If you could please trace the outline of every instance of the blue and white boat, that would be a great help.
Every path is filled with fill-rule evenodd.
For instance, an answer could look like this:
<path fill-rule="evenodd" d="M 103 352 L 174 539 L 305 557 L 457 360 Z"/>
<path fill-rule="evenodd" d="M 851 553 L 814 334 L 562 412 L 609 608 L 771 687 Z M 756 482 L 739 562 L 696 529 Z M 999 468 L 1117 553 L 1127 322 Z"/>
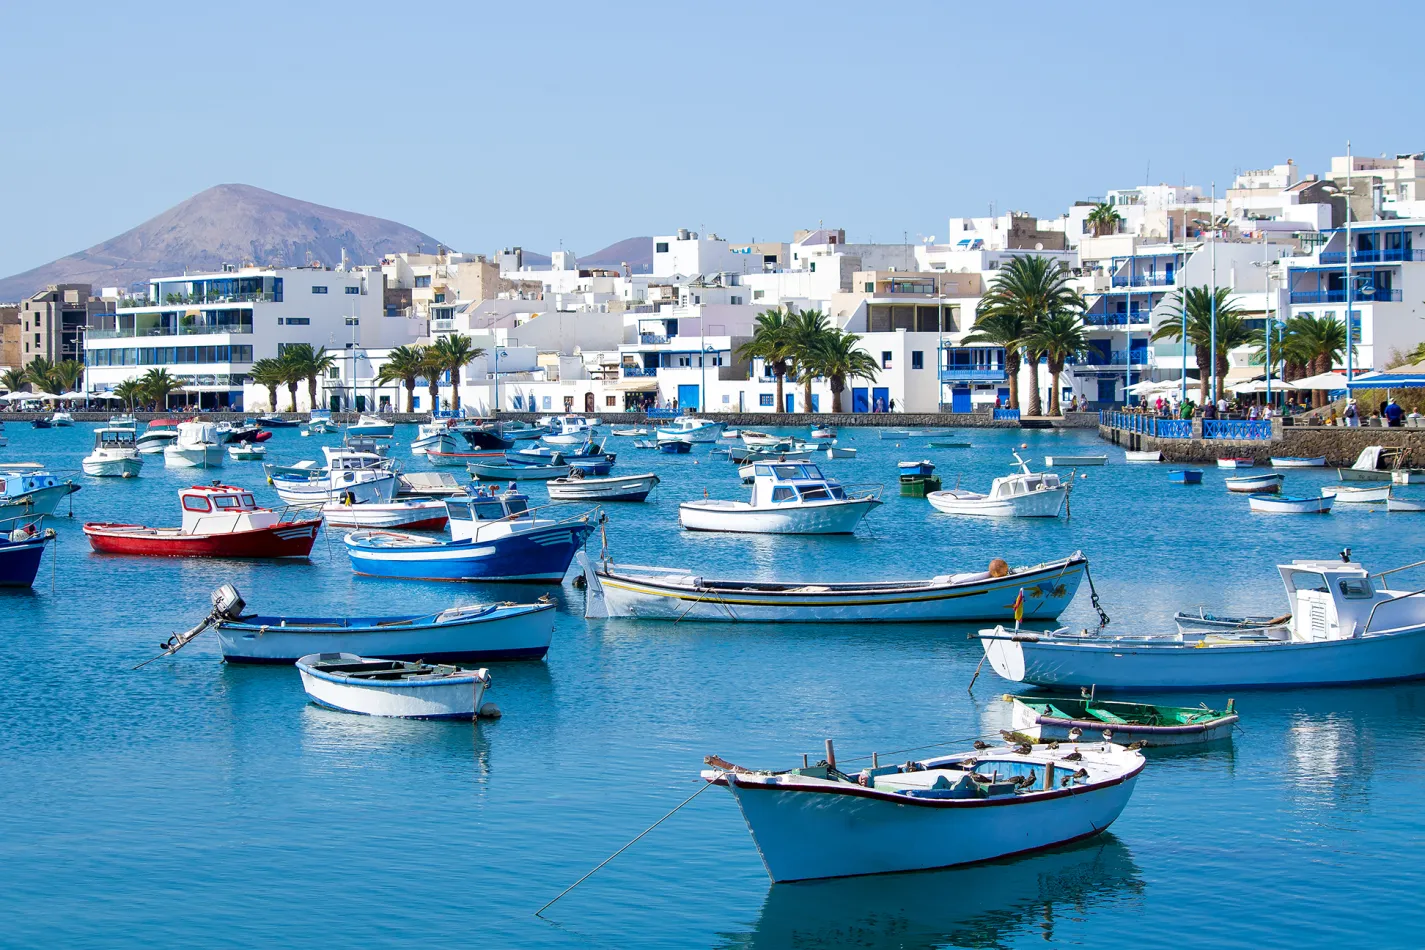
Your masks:
<path fill-rule="evenodd" d="M 901 461 L 897 463 L 898 472 L 901 477 L 927 477 L 933 474 L 936 466 L 928 460 L 920 461 Z"/>
<path fill-rule="evenodd" d="M 1270 457 L 1270 463 L 1273 468 L 1302 468 L 1325 467 L 1326 456 L 1317 456 L 1315 457 Z"/>
<path fill-rule="evenodd" d="M 452 541 L 432 541 L 429 537 L 378 531 L 352 533 L 345 540 L 354 571 L 361 575 L 438 580 L 508 580 L 558 583 L 563 579 L 574 557 L 593 529 L 593 511 L 572 518 L 537 517 L 537 510 L 529 508 L 527 495 L 512 491 L 497 494 L 492 491 L 446 500 Z"/>
<path fill-rule="evenodd" d="M 1201 483 L 1203 474 L 1201 470 L 1192 470 L 1173 470 L 1168 472 L 1168 481 L 1173 484 L 1194 485 Z"/>
<path fill-rule="evenodd" d="M 1256 494 L 1280 492 L 1285 476 L 1279 473 L 1266 473 L 1263 474 L 1229 477 L 1224 478 L 1224 483 L 1228 491 L 1233 492 Z"/>
<path fill-rule="evenodd" d="M 81 486 L 47 471 L 40 463 L 13 463 L 0 467 L 0 522 L 53 514 L 60 500 L 80 490 Z"/>
<path fill-rule="evenodd" d="M 505 453 L 507 459 L 514 462 L 533 463 L 547 463 L 557 456 L 569 461 L 582 459 L 602 457 L 606 455 L 603 442 L 595 443 L 591 440 L 579 445 L 553 447 L 541 445 L 534 445 L 526 448 L 510 450 Z"/>
<path fill-rule="evenodd" d="M 571 472 L 571 465 L 565 463 L 560 455 L 556 454 L 547 462 L 518 462 L 505 457 L 495 456 L 486 461 L 475 461 L 467 464 L 467 471 L 477 479 L 492 481 L 531 480 L 545 480 L 567 477 Z"/>
<path fill-rule="evenodd" d="M 670 437 L 660 436 L 655 443 L 658 450 L 664 454 L 689 454 L 694 442 L 680 437 Z"/>
<path fill-rule="evenodd" d="M 1336 498 L 1327 495 L 1296 497 L 1268 494 L 1252 494 L 1248 496 L 1249 509 L 1254 512 L 1277 514 L 1329 514 Z"/>
<path fill-rule="evenodd" d="M 53 529 L 43 529 L 38 522 L 14 528 L 0 536 L 0 587 L 28 587 L 32 586 L 41 562 L 45 547 L 57 535 Z"/>
<path fill-rule="evenodd" d="M 674 419 L 670 425 L 657 427 L 656 436 L 661 439 L 680 439 L 695 443 L 716 442 L 725 428 L 724 424 L 687 416 L 681 416 Z"/>
<path fill-rule="evenodd" d="M 394 423 L 379 416 L 371 414 L 361 414 L 356 422 L 348 426 L 346 431 L 349 435 L 382 438 L 392 437 L 394 433 Z"/>
<path fill-rule="evenodd" d="M 478 717 L 485 692 L 490 686 L 490 676 L 486 669 L 467 670 L 455 666 L 363 657 L 348 653 L 323 653 L 303 656 L 296 663 L 304 689 L 312 700 L 320 705 L 346 712 L 380 717 L 472 720 Z"/>

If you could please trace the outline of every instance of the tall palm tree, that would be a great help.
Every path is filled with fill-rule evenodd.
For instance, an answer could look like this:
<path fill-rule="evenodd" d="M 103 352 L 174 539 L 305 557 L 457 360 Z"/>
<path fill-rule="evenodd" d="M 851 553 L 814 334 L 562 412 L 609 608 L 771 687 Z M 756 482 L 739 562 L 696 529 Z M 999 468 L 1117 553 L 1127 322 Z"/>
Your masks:
<path fill-rule="evenodd" d="M 439 388 L 441 377 L 445 370 L 444 361 L 436 351 L 434 346 L 423 347 L 422 374 L 427 381 L 432 413 L 439 410 Z"/>
<path fill-rule="evenodd" d="M 1347 342 L 1345 325 L 1333 317 L 1303 317 L 1296 326 L 1296 349 L 1310 375 L 1315 375 L 1329 372 L 1337 361 L 1343 358 Z M 1329 395 L 1326 390 L 1313 391 L 1312 406 L 1324 406 Z"/>
<path fill-rule="evenodd" d="M 828 381 L 832 396 L 831 413 L 842 413 L 842 396 L 848 379 L 863 378 L 875 382 L 879 369 L 876 361 L 868 352 L 858 347 L 861 337 L 832 327 L 821 337 L 811 358 L 812 368 L 816 375 L 825 377 Z"/>
<path fill-rule="evenodd" d="M 1241 312 L 1227 288 L 1218 288 L 1215 294 L 1208 286 L 1184 288 L 1173 295 L 1170 305 L 1180 312 L 1186 306 L 1187 332 L 1184 339 L 1182 320 L 1173 320 L 1163 324 L 1152 336 L 1152 340 L 1173 340 L 1193 347 L 1199 374 L 1199 406 L 1208 401 L 1209 376 L 1211 365 L 1212 314 L 1214 297 L 1217 305 L 1217 316 L 1220 330 L 1223 316 L 1240 317 Z M 1216 392 L 1211 399 L 1218 398 Z"/>
<path fill-rule="evenodd" d="M 460 408 L 460 385 L 462 368 L 478 358 L 484 355 L 484 349 L 474 345 L 470 337 L 457 333 L 452 333 L 438 338 L 431 348 L 440 361 L 443 369 L 449 371 L 452 388 L 452 409 L 458 412 Z"/>
<path fill-rule="evenodd" d="M 135 378 L 123 381 L 114 387 L 114 393 L 127 404 L 129 412 L 133 413 L 136 402 L 145 398 L 143 386 L 139 379 Z"/>
<path fill-rule="evenodd" d="M 58 385 L 55 379 L 54 372 L 55 364 L 46 357 L 36 356 L 25 366 L 25 372 L 31 383 L 35 386 L 35 390 L 40 392 L 49 391 L 54 391 Z"/>
<path fill-rule="evenodd" d="M 1220 397 L 1229 365 L 1228 354 L 1231 350 L 1251 343 L 1257 334 L 1250 330 L 1238 311 L 1231 312 L 1224 314 L 1219 306 L 1217 321 L 1215 371 L 1217 382 L 1217 392 L 1215 398 Z"/>
<path fill-rule="evenodd" d="M 54 364 L 51 376 L 58 387 L 58 392 L 70 392 L 77 391 L 83 378 L 85 367 L 83 363 L 72 359 L 66 359 Z"/>
<path fill-rule="evenodd" d="M 801 311 L 791 316 L 787 326 L 790 353 L 803 389 L 803 411 L 811 413 L 812 399 L 812 383 L 817 373 L 815 368 L 817 352 L 830 332 L 836 330 L 822 311 L 814 309 Z"/>
<path fill-rule="evenodd" d="M 279 411 L 277 391 L 279 387 L 287 382 L 285 369 L 278 359 L 264 358 L 254 362 L 249 373 L 251 380 L 256 384 L 265 388 L 268 394 L 271 411 L 275 412 Z"/>
<path fill-rule="evenodd" d="M 318 407 L 317 396 L 317 380 L 336 365 L 336 357 L 326 351 L 326 347 L 314 348 L 310 343 L 297 343 L 286 346 L 281 359 L 291 373 L 296 374 L 298 381 L 306 380 L 310 406 L 313 410 Z"/>
<path fill-rule="evenodd" d="M 1084 307 L 1083 300 L 1073 288 L 1069 271 L 1061 262 L 1038 255 L 1017 255 L 997 273 L 986 295 L 981 299 L 972 333 L 962 342 L 991 342 L 1006 346 L 1007 366 L 1010 349 L 1023 348 L 1030 367 L 1032 387 L 1028 407 L 1028 415 L 1041 415 L 1038 364 L 1041 352 L 1028 344 L 1036 324 L 1053 314 L 1081 312 Z M 996 339 L 990 339 L 981 324 L 991 317 Z M 1011 374 L 1011 406 L 1018 408 L 1018 391 Z"/>
<path fill-rule="evenodd" d="M 31 381 L 24 369 L 12 368 L 0 373 L 0 386 L 10 392 L 18 392 Z"/>
<path fill-rule="evenodd" d="M 414 413 L 414 394 L 417 379 L 422 373 L 426 356 L 424 347 L 401 345 L 390 350 L 386 363 L 379 370 L 377 378 L 379 383 L 401 382 L 406 390 L 406 413 Z"/>
<path fill-rule="evenodd" d="M 299 386 L 306 377 L 306 362 L 300 353 L 294 356 L 293 351 L 296 346 L 309 346 L 305 344 L 297 344 L 285 348 L 278 357 L 278 363 L 282 372 L 282 381 L 289 391 L 290 403 L 289 411 L 295 413 L 297 409 L 297 394 Z"/>
<path fill-rule="evenodd" d="M 1046 354 L 1050 384 L 1049 415 L 1060 416 L 1060 386 L 1058 381 L 1066 361 L 1087 351 L 1088 343 L 1083 322 L 1076 312 L 1063 311 L 1050 314 L 1036 323 L 1026 343 L 1032 350 Z"/>
<path fill-rule="evenodd" d="M 1116 233 L 1123 220 L 1112 204 L 1105 202 L 1100 202 L 1094 205 L 1085 219 L 1095 237 Z"/>
<path fill-rule="evenodd" d="M 182 387 L 179 380 L 171 375 L 166 369 L 156 367 L 148 370 L 140 380 L 146 398 L 153 401 L 162 411 L 166 411 L 168 407 L 168 395 Z"/>
<path fill-rule="evenodd" d="M 1005 354 L 1005 366 L 1010 393 L 1009 398 L 1009 408 L 1018 409 L 1020 405 L 1019 392 L 1019 376 L 1022 363 L 1020 347 L 1027 332 L 1021 319 L 1011 313 L 994 313 L 990 314 L 978 314 L 969 334 L 961 342 L 965 344 L 988 344 L 1003 347 Z"/>
<path fill-rule="evenodd" d="M 775 410 L 778 414 L 784 411 L 784 383 L 791 354 L 788 326 L 790 311 L 779 308 L 765 311 L 757 315 L 752 338 L 737 349 L 739 357 L 746 360 L 761 359 L 776 377 L 776 399 Z"/>

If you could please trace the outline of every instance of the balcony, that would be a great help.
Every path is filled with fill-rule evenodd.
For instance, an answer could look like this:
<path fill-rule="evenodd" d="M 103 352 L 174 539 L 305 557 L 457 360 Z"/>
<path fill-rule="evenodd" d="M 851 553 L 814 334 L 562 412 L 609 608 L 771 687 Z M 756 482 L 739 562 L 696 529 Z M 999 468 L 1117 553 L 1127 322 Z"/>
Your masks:
<path fill-rule="evenodd" d="M 1120 367 L 1142 367 L 1148 365 L 1148 354 L 1146 350 L 1113 350 L 1108 355 L 1108 360 L 1104 361 L 1102 353 L 1091 352 L 1078 363 L 1077 367 L 1096 368 L 1107 366 Z"/>
<path fill-rule="evenodd" d="M 166 294 L 162 301 L 150 301 L 146 298 L 126 298 L 129 302 L 127 306 L 133 308 L 151 309 L 168 307 L 261 302 L 281 302 L 281 295 L 273 293 L 250 293 L 246 294 L 220 295 L 216 294 Z"/>
<path fill-rule="evenodd" d="M 1346 303 L 1346 292 L 1343 288 L 1338 290 L 1302 291 L 1291 291 L 1290 296 L 1290 304 L 1307 304 Z M 1352 296 L 1352 302 L 1399 302 L 1402 298 L 1400 290 L 1376 289 L 1369 293 L 1356 292 Z"/>
<path fill-rule="evenodd" d="M 639 343 L 652 345 L 661 344 L 665 344 L 669 342 L 668 336 L 659 334 L 641 333 L 639 336 Z"/>
<path fill-rule="evenodd" d="M 947 368 L 942 368 L 939 373 L 939 382 L 973 382 L 994 383 L 1003 382 L 1008 379 L 1008 375 L 1003 366 L 966 367 L 955 366 Z"/>
<path fill-rule="evenodd" d="M 1119 327 L 1132 325 L 1147 326 L 1150 322 L 1150 311 L 1134 309 L 1131 313 L 1092 314 L 1084 314 L 1082 319 L 1085 324 L 1092 326 Z"/>
<path fill-rule="evenodd" d="M 1425 251 L 1401 248 L 1385 248 L 1352 251 L 1350 256 L 1352 264 L 1387 263 L 1395 263 L 1425 260 Z M 1346 263 L 1346 251 L 1338 252 L 1322 252 L 1319 257 L 1320 264 L 1342 265 Z"/>
<path fill-rule="evenodd" d="M 657 374 L 657 367 L 621 366 L 621 375 L 626 378 L 645 377 L 655 377 Z"/>
<path fill-rule="evenodd" d="M 251 323 L 224 325 L 197 325 L 178 327 L 157 327 L 138 329 L 89 329 L 86 334 L 86 338 L 91 340 L 131 338 L 158 338 L 170 336 L 188 336 L 222 334 L 253 334 L 253 327 Z"/>
<path fill-rule="evenodd" d="M 1111 280 L 1111 286 L 1116 287 L 1141 287 L 1170 286 L 1174 285 L 1174 275 L 1151 273 L 1149 274 L 1114 275 Z"/>
<path fill-rule="evenodd" d="M 455 321 L 452 319 L 439 319 L 431 321 L 431 333 L 442 332 L 452 332 L 455 328 Z"/>

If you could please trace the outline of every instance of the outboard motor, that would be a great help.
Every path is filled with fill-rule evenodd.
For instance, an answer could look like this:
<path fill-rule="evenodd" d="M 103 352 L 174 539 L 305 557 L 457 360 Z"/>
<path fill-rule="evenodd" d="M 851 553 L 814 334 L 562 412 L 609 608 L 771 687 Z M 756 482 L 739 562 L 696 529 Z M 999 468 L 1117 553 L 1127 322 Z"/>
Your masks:
<path fill-rule="evenodd" d="M 246 606 L 245 602 L 233 584 L 225 583 L 214 590 L 211 595 L 211 599 L 213 606 L 212 617 L 216 620 L 238 620 Z"/>

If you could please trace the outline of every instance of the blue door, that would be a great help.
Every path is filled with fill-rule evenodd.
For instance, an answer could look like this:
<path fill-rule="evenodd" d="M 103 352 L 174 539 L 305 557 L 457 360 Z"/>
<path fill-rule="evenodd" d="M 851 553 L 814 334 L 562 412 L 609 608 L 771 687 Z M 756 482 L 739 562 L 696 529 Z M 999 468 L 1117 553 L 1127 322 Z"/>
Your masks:
<path fill-rule="evenodd" d="M 692 411 L 700 409 L 699 398 L 699 385 L 679 384 L 678 389 L 678 406 L 680 411 Z"/>
<path fill-rule="evenodd" d="M 852 412 L 857 413 L 865 413 L 869 412 L 869 393 L 867 387 L 852 387 Z"/>
<path fill-rule="evenodd" d="M 1116 394 L 1117 384 L 1117 380 L 1111 379 L 1100 379 L 1097 381 L 1098 395 L 1097 401 L 1101 403 L 1114 403 Z"/>
<path fill-rule="evenodd" d="M 819 404 L 819 394 L 813 393 L 811 397 L 811 411 L 814 413 L 820 413 Z"/>
<path fill-rule="evenodd" d="M 952 402 L 951 411 L 957 413 L 972 413 L 971 390 L 967 387 L 961 387 L 952 389 Z"/>
<path fill-rule="evenodd" d="M 997 395 L 1003 405 L 1008 406 L 1010 395 L 1010 391 L 1008 387 L 999 387 L 997 390 Z"/>
<path fill-rule="evenodd" d="M 790 414 L 795 412 L 795 393 L 784 393 L 785 407 L 785 412 Z"/>
<path fill-rule="evenodd" d="M 889 411 L 889 389 L 886 387 L 875 387 L 872 391 L 872 411 L 879 412 L 885 412 Z"/>

